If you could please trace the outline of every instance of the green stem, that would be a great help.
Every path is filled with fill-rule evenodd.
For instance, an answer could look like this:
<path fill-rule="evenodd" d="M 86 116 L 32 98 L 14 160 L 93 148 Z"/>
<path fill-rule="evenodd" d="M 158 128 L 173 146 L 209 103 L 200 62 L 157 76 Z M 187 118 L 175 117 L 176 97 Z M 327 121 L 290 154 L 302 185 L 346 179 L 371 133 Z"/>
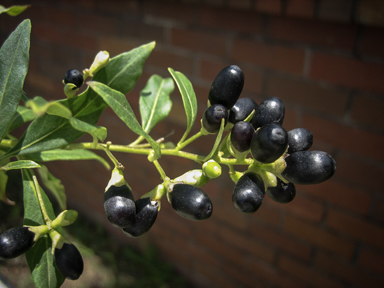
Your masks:
<path fill-rule="evenodd" d="M 200 137 L 203 136 L 200 129 L 200 131 L 195 134 L 186 140 L 182 142 L 180 142 L 178 143 L 176 148 L 178 151 L 182 149 Z"/>
<path fill-rule="evenodd" d="M 154 160 L 152 163 L 154 164 L 160 175 L 163 181 L 167 181 L 169 179 L 166 174 L 165 172 L 159 163 L 158 160 Z"/>
<path fill-rule="evenodd" d="M 0 142 L 0 147 L 8 147 L 10 148 L 14 146 L 14 144 L 15 146 L 17 142 L 16 140 L 4 139 Z"/>
<path fill-rule="evenodd" d="M 145 138 L 143 136 L 139 136 L 136 140 L 128 145 L 129 146 L 135 146 L 142 142 Z"/>
<path fill-rule="evenodd" d="M 110 148 L 111 142 L 107 142 L 106 146 L 102 146 L 103 149 L 107 155 L 111 160 L 114 163 L 115 167 L 115 168 L 124 169 L 124 167 L 110 151 Z M 96 146 L 93 142 L 92 145 L 91 149 L 97 149 L 97 144 Z"/>
<path fill-rule="evenodd" d="M 45 222 L 48 227 L 49 228 L 50 228 L 52 220 L 49 217 L 44 203 L 40 189 L 40 186 L 35 175 L 32 175 L 32 176 L 36 190 L 39 203 L 43 216 Z"/>

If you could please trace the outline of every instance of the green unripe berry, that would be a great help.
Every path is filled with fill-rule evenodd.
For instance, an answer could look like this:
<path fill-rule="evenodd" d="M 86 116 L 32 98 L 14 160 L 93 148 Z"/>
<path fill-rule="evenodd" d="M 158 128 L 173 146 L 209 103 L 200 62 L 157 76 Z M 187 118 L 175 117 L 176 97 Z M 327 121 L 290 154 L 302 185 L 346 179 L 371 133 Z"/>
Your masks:
<path fill-rule="evenodd" d="M 202 167 L 203 171 L 207 177 L 208 176 L 210 179 L 214 179 L 220 176 L 222 172 L 222 169 L 220 165 L 215 160 L 211 159 L 203 164 Z"/>

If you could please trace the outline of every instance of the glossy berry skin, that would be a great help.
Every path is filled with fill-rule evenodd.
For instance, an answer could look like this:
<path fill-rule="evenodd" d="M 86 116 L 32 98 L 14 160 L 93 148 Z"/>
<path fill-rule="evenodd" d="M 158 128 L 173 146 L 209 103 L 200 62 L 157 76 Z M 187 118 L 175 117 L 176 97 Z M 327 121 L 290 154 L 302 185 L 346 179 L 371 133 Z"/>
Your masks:
<path fill-rule="evenodd" d="M 187 219 L 192 220 L 199 221 L 207 219 L 211 216 L 213 209 L 213 205 L 208 195 L 203 191 L 199 188 L 186 184 L 175 184 L 171 193 L 170 194 L 172 208 L 181 216 Z"/>
<path fill-rule="evenodd" d="M 19 256 L 25 253 L 34 245 L 34 241 L 35 233 L 31 232 L 28 227 L 18 227 L 7 230 L 0 234 L 0 259 L 11 259 Z"/>
<path fill-rule="evenodd" d="M 281 203 L 288 203 L 292 201 L 295 197 L 296 193 L 296 191 L 295 187 L 293 183 L 289 183 L 287 184 L 282 181 L 278 178 L 277 179 L 277 186 L 275 187 L 269 187 L 266 191 L 267 196 L 276 202 Z"/>
<path fill-rule="evenodd" d="M 288 143 L 288 137 L 287 133 L 284 128 L 279 125 L 275 124 L 269 124 L 262 127 L 255 132 L 252 138 L 251 143 L 251 152 L 254 159 L 262 163 L 271 163 L 278 159 L 286 150 Z"/>
<path fill-rule="evenodd" d="M 83 273 L 84 265 L 82 257 L 79 251 L 74 244 L 70 244 L 64 243 L 61 249 L 55 248 L 54 257 L 55 263 L 58 269 L 63 275 L 66 278 L 72 280 L 77 280 L 81 275 Z"/>
<path fill-rule="evenodd" d="M 242 91 L 244 84 L 244 74 L 242 70 L 236 65 L 231 65 L 221 70 L 214 80 L 210 89 L 208 98 L 211 105 L 217 104 L 221 104 L 225 106 L 228 111 L 234 104 L 235 104 L 239 97 Z"/>
<path fill-rule="evenodd" d="M 254 109 L 255 111 L 258 106 L 257 104 L 253 99 L 249 98 L 241 98 L 237 100 L 237 101 L 234 105 L 230 110 L 229 114 L 229 118 L 228 120 L 229 122 L 234 124 L 240 121 L 242 121 L 246 119 L 251 113 Z"/>
<path fill-rule="evenodd" d="M 223 105 L 219 104 L 215 104 L 206 109 L 206 110 L 203 115 L 202 121 L 202 125 L 206 131 L 207 130 L 210 133 L 217 133 L 220 129 L 222 119 L 225 119 L 225 122 L 224 126 L 227 122 L 228 118 L 228 110 Z"/>
<path fill-rule="evenodd" d="M 234 148 L 240 152 L 244 152 L 250 149 L 250 144 L 255 131 L 251 123 L 243 121 L 241 121 L 236 123 L 233 127 L 231 131 L 230 139 L 232 144 Z"/>
<path fill-rule="evenodd" d="M 136 211 L 135 203 L 131 191 L 127 185 L 124 185 L 119 187 L 112 186 L 105 192 L 104 197 L 104 208 L 107 218 L 112 225 L 119 228 L 124 228 L 134 223 L 135 219 Z"/>
<path fill-rule="evenodd" d="M 313 135 L 308 129 L 302 128 L 295 128 L 295 129 L 288 131 L 288 152 L 289 154 L 300 151 L 307 151 L 312 146 L 313 142 Z"/>
<path fill-rule="evenodd" d="M 75 69 L 71 69 L 66 72 L 64 78 L 64 82 L 65 84 L 70 83 L 74 84 L 77 88 L 80 88 L 82 85 L 84 81 L 83 75 L 80 71 Z"/>
<path fill-rule="evenodd" d="M 252 119 L 252 124 L 254 127 L 256 129 L 265 125 L 273 123 L 275 124 L 282 125 L 284 119 L 285 113 L 285 107 L 283 103 L 279 98 L 275 97 L 270 97 L 270 98 L 263 100 L 257 108 Z"/>
<path fill-rule="evenodd" d="M 253 213 L 258 210 L 261 205 L 263 201 L 265 192 L 265 188 L 264 183 L 261 177 L 257 174 L 253 172 L 249 172 L 242 175 L 236 184 L 233 191 L 232 198 L 233 203 L 236 208 L 241 212 L 249 214 Z"/>
<path fill-rule="evenodd" d="M 122 229 L 125 235 L 132 237 L 138 237 L 142 235 L 148 231 L 152 226 L 156 220 L 158 213 L 159 203 L 154 201 L 152 202 L 149 197 L 145 198 L 141 198 L 135 201 L 136 209 L 136 213 L 135 220 L 133 224 Z"/>
<path fill-rule="evenodd" d="M 328 154 L 326 152 L 313 150 L 314 151 L 301 151 L 290 154 L 285 160 L 287 166 L 283 172 L 281 173 L 284 178 L 291 182 L 295 184 L 308 185 L 313 184 L 317 184 L 325 181 L 332 177 L 336 169 L 336 163 L 332 157 Z"/>

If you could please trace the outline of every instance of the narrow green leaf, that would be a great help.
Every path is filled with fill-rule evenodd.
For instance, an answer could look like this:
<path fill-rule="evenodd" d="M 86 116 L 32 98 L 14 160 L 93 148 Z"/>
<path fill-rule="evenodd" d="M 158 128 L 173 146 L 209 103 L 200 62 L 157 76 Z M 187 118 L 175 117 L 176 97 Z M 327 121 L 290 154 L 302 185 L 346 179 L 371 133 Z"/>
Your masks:
<path fill-rule="evenodd" d="M 103 99 L 112 109 L 119 118 L 134 132 L 139 135 L 144 137 L 152 147 L 154 150 L 156 159 L 160 158 L 161 154 L 161 150 L 159 144 L 151 137 L 145 132 L 139 123 L 133 111 L 124 94 L 109 87 L 101 83 L 93 81 L 86 82 L 94 91 L 100 95 Z"/>
<path fill-rule="evenodd" d="M 88 133 L 94 137 L 98 138 L 100 141 L 104 141 L 107 136 L 107 130 L 105 127 L 92 125 L 73 117 L 69 119 L 71 126 L 77 130 Z"/>
<path fill-rule="evenodd" d="M 61 160 L 67 160 L 65 161 L 74 160 L 97 160 L 109 170 L 110 166 L 108 162 L 102 157 L 98 155 L 91 151 L 82 149 L 70 150 L 59 149 L 50 150 L 34 153 L 28 155 L 28 158 L 34 161 L 39 162 L 45 162 Z"/>
<path fill-rule="evenodd" d="M 221 125 L 214 144 L 210 153 L 209 153 L 204 160 L 204 162 L 208 161 L 215 153 L 220 144 L 224 130 L 225 123 L 225 119 L 222 119 Z"/>
<path fill-rule="evenodd" d="M 0 5 L 0 14 L 5 13 L 6 13 L 11 16 L 16 16 L 18 15 L 27 9 L 31 5 L 14 5 L 10 7 L 6 8 L 4 6 Z"/>
<path fill-rule="evenodd" d="M 8 181 L 8 177 L 5 171 L 0 171 L 0 201 L 3 200 L 5 200 L 6 186 Z"/>
<path fill-rule="evenodd" d="M 44 185 L 51 193 L 56 199 L 62 211 L 67 209 L 67 206 L 66 202 L 67 198 L 66 197 L 64 185 L 61 184 L 61 180 L 57 178 L 50 173 L 48 169 L 44 164 L 38 171 L 41 180 Z"/>
<path fill-rule="evenodd" d="M 184 134 L 178 143 L 182 143 L 189 133 L 193 126 L 196 119 L 197 111 L 197 102 L 195 93 L 193 87 L 191 83 L 185 75 L 180 72 L 176 71 L 175 72 L 172 68 L 168 68 L 169 71 L 176 83 L 182 97 L 184 108 L 186 113 L 187 121 L 187 128 Z"/>
<path fill-rule="evenodd" d="M 82 136 L 84 132 L 74 129 L 67 119 L 49 114 L 45 114 L 35 119 L 30 125 L 19 141 L 3 158 L 17 155 L 21 155 L 63 147 L 71 143 Z M 105 84 L 114 89 L 119 91 L 125 95 L 133 88 L 142 73 L 144 63 L 155 46 L 154 42 L 138 47 L 128 52 L 119 55 L 111 59 L 110 63 L 104 68 L 98 71 L 92 79 Z M 97 93 L 88 88 L 81 94 L 74 98 L 61 100 L 60 103 L 69 108 L 72 112 L 73 117 L 90 124 L 95 125 L 107 105 Z"/>
<path fill-rule="evenodd" d="M 152 75 L 149 79 L 146 85 L 140 94 L 139 103 L 142 125 L 143 128 L 146 133 L 149 133 L 155 125 L 168 116 L 171 110 L 172 106 L 172 102 L 170 96 L 174 89 L 174 81 L 170 78 L 163 78 L 158 75 Z"/>
<path fill-rule="evenodd" d="M 0 167 L 0 170 L 4 170 L 21 169 L 27 169 L 36 168 L 40 168 L 40 165 L 37 163 L 33 161 L 29 160 L 19 160 L 17 161 L 9 162 L 9 163 L 2 167 Z"/>
<path fill-rule="evenodd" d="M 26 103 L 26 107 L 31 108 L 34 113 L 37 116 L 41 116 L 46 113 L 52 115 L 62 117 L 68 119 L 72 118 L 72 113 L 69 108 L 68 108 L 62 104 L 57 101 L 47 101 L 43 98 L 39 96 L 38 96 L 31 100 L 30 100 Z"/>
<path fill-rule="evenodd" d="M 51 250 L 51 241 L 49 237 L 45 236 L 38 240 L 38 241 L 26 254 L 27 263 L 32 273 L 32 276 L 36 287 L 53 288 L 60 287 L 65 279 L 59 271 L 54 267 L 54 259 Z M 32 170 L 28 169 L 22 169 L 24 197 L 23 195 L 24 209 L 24 225 L 37 226 L 45 224 L 37 196 L 36 188 L 32 176 Z M 56 218 L 52 205 L 42 188 L 40 187 L 41 194 L 49 217 L 52 219 Z M 57 231 L 62 234 L 63 232 L 62 228 L 58 228 Z"/>
<path fill-rule="evenodd" d="M 11 124 L 9 128 L 8 133 L 25 123 L 32 121 L 36 116 L 32 110 L 27 108 L 23 106 L 18 106 L 18 107 L 14 116 L 12 120 Z"/>
<path fill-rule="evenodd" d="M 23 90 L 23 85 L 28 68 L 29 56 L 30 38 L 31 24 L 29 20 L 24 20 L 9 37 L 2 46 L 0 50 L 0 113 L 1 117 L 0 122 L 0 141 L 3 139 L 8 130 L 18 106 Z"/>

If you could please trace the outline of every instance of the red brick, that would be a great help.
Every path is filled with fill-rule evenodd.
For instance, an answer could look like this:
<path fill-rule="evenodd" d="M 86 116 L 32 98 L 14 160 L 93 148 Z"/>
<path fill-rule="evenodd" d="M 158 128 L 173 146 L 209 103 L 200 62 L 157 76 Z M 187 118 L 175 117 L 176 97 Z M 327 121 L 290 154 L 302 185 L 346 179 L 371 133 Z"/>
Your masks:
<path fill-rule="evenodd" d="M 175 46 L 181 47 L 190 50 L 203 52 L 217 55 L 221 56 L 225 56 L 226 52 L 226 40 L 225 36 L 215 34 L 211 33 L 194 30 L 190 30 L 173 28 L 171 31 L 171 44 Z"/>
<path fill-rule="evenodd" d="M 384 170 L 381 165 L 377 165 L 373 163 L 368 163 L 354 157 L 349 157 L 341 155 L 338 155 L 337 162 L 337 171 L 335 174 L 335 176 L 346 181 L 351 185 L 356 184 L 363 187 L 378 191 L 382 191 L 382 184 L 380 180 L 384 174 Z"/>
<path fill-rule="evenodd" d="M 54 8 L 46 7 L 44 20 L 45 19 L 49 24 L 50 25 L 55 26 L 62 30 L 71 31 L 73 31 L 73 29 L 78 27 L 82 25 L 82 19 L 80 23 L 79 21 L 76 14 L 69 10 L 61 10 L 56 7 Z"/>
<path fill-rule="evenodd" d="M 247 9 L 252 8 L 251 2 L 253 2 L 250 0 L 229 0 L 229 4 L 228 2 L 229 7 L 231 7 L 241 9 Z"/>
<path fill-rule="evenodd" d="M 136 42 L 131 40 L 123 39 L 115 37 L 104 36 L 99 38 L 99 45 L 100 49 L 105 50 L 109 52 L 111 57 L 113 57 L 122 53 L 125 52 L 129 51 L 134 48 L 138 47 L 139 43 Z"/>
<path fill-rule="evenodd" d="M 352 51 L 355 41 L 357 31 L 357 27 L 355 26 L 343 24 L 326 22 L 317 20 L 310 20 L 297 18 L 277 17 L 278 16 L 272 18 L 269 29 L 270 36 L 277 39 L 319 46 L 337 48 L 346 49 Z"/>
<path fill-rule="evenodd" d="M 371 27 L 364 27 L 363 30 L 359 45 L 359 51 L 364 55 L 369 55 L 381 57 L 384 57 L 384 30 L 383 28 Z"/>
<path fill-rule="evenodd" d="M 332 257 L 328 255 L 322 251 L 318 251 L 315 257 L 314 261 L 314 265 L 343 280 L 354 286 L 363 288 L 368 287 L 383 287 L 384 281 L 380 280 L 372 275 L 369 274 L 348 262 Z"/>
<path fill-rule="evenodd" d="M 193 58 L 173 53 L 171 51 L 159 48 L 152 52 L 150 57 L 147 62 L 148 64 L 158 66 L 165 69 L 168 74 L 168 67 L 172 67 L 175 71 L 179 71 L 186 75 L 192 75 L 193 71 Z M 170 73 L 168 77 L 171 77 Z"/>
<path fill-rule="evenodd" d="M 286 130 L 287 131 L 289 131 L 293 129 L 298 127 L 298 121 L 300 116 L 298 114 L 297 110 L 290 107 L 285 107 L 285 115 L 284 119 L 283 126 Z"/>
<path fill-rule="evenodd" d="M 81 17 L 81 24 L 77 26 L 79 26 L 79 31 L 83 31 L 81 32 L 96 34 L 96 35 L 105 34 L 111 37 L 117 33 L 118 29 L 118 21 L 115 19 L 111 17 L 107 17 L 99 15 L 93 14 L 82 14 Z"/>
<path fill-rule="evenodd" d="M 382 275 L 384 274 L 384 256 L 382 252 L 380 253 L 371 249 L 365 248 L 360 251 L 358 258 L 358 263 L 363 266 L 373 271 Z M 384 280 L 381 284 L 383 285 Z"/>
<path fill-rule="evenodd" d="M 251 217 L 255 217 L 257 220 L 262 222 L 268 225 L 271 225 L 276 227 L 280 225 L 281 221 L 281 213 L 280 209 L 277 209 L 265 201 L 261 207 Z"/>
<path fill-rule="evenodd" d="M 105 3 L 96 1 L 95 0 L 96 10 L 103 12 L 118 14 L 122 14 L 126 16 L 129 15 L 137 15 L 139 12 L 140 6 L 137 0 L 130 0 L 126 1 L 109 1 L 107 6 Z"/>
<path fill-rule="evenodd" d="M 245 269 L 248 269 L 249 273 L 257 273 L 259 277 L 265 279 L 268 283 L 276 285 L 277 287 L 292 288 L 304 288 L 305 286 L 301 281 L 296 278 L 288 276 L 284 271 L 282 271 L 275 266 L 268 265 L 268 264 L 257 259 L 249 259 Z"/>
<path fill-rule="evenodd" d="M 261 34 L 263 31 L 263 26 L 262 17 L 254 12 L 250 11 L 246 11 L 230 9 L 203 7 L 200 11 L 200 23 L 207 27 L 216 28 L 239 32 L 244 33 L 257 34 Z"/>
<path fill-rule="evenodd" d="M 244 251 L 248 254 L 263 259 L 268 262 L 272 263 L 275 253 L 274 249 L 270 247 L 261 244 L 257 242 L 253 239 L 236 231 L 233 231 L 233 229 L 229 229 L 224 226 L 219 228 L 218 235 L 221 239 L 219 241 L 227 242 L 231 247 L 236 247 L 236 248 Z"/>
<path fill-rule="evenodd" d="M 252 273 L 252 275 L 250 278 L 250 273 L 247 271 L 235 265 L 227 266 L 223 266 L 222 272 L 226 275 L 230 277 L 236 282 L 236 286 L 234 287 L 245 287 L 250 288 L 254 287 L 255 283 L 262 284 L 260 285 L 264 286 L 261 280 L 256 273 Z"/>
<path fill-rule="evenodd" d="M 304 190 L 305 192 L 322 199 L 327 201 L 327 202 L 336 204 L 340 206 L 362 214 L 367 214 L 369 209 L 372 197 L 371 195 L 351 186 L 342 185 L 342 184 L 331 179 L 323 183 L 315 185 L 304 185 L 300 187 L 300 190 Z"/>
<path fill-rule="evenodd" d="M 303 123 L 306 123 L 305 127 L 313 133 L 314 137 L 314 141 L 319 141 L 330 144 L 337 148 L 381 161 L 384 160 L 384 152 L 378 147 L 384 147 L 384 137 L 381 135 L 372 133 L 367 131 L 337 123 L 309 115 L 305 114 L 303 117 Z"/>
<path fill-rule="evenodd" d="M 233 205 L 228 207 L 223 205 L 218 205 L 214 207 L 215 211 L 213 213 L 212 217 L 214 217 L 219 220 L 224 222 L 237 228 L 237 229 L 246 230 L 248 226 L 248 219 L 250 215 L 246 215 L 236 210 L 236 209 Z"/>
<path fill-rule="evenodd" d="M 366 61 L 361 61 L 349 58 L 326 54 L 318 53 L 314 53 L 312 56 L 309 76 L 314 79 L 326 81 L 336 84 L 359 89 L 382 93 L 384 93 L 384 86 L 382 80 L 384 76 L 384 65 Z"/>
<path fill-rule="evenodd" d="M 357 7 L 355 15 L 356 21 L 364 25 L 365 26 L 376 26 L 383 27 L 384 25 L 384 20 L 382 16 L 382 12 L 384 11 L 384 4 L 382 1 L 370 0 L 362 0 L 364 1 L 360 1 L 358 6 Z"/>
<path fill-rule="evenodd" d="M 294 200 L 288 204 L 284 205 L 280 203 L 275 202 L 272 200 L 270 201 L 273 206 L 282 210 L 293 214 L 304 219 L 315 222 L 316 223 L 320 222 L 322 218 L 324 213 L 324 209 L 323 205 L 315 201 L 306 198 L 301 196 L 299 190 L 296 195 Z"/>
<path fill-rule="evenodd" d="M 286 215 L 284 223 L 284 230 L 288 233 L 290 233 L 315 245 L 326 249 L 335 253 L 343 256 L 349 259 L 352 257 L 355 247 L 353 243 L 345 240 L 334 235 L 326 231 L 301 220 Z"/>
<path fill-rule="evenodd" d="M 162 2 L 151 0 L 153 1 L 147 1 L 143 2 L 143 12 L 144 16 L 150 15 L 151 16 L 168 20 L 173 21 L 183 22 L 191 24 L 196 22 L 197 15 L 196 10 L 196 6 L 194 5 L 180 3 L 174 2 L 168 2 L 162 1 Z"/>
<path fill-rule="evenodd" d="M 215 287 L 232 288 L 237 286 L 238 282 L 233 280 L 230 276 L 225 273 L 220 269 L 217 268 L 215 269 L 211 267 L 207 267 L 204 265 L 196 265 L 196 269 L 198 273 L 199 273 L 210 280 L 210 284 L 205 285 L 201 286 L 195 286 L 198 287 Z"/>
<path fill-rule="evenodd" d="M 280 14 L 282 9 L 281 1 L 279 0 L 259 0 L 255 2 L 255 7 L 258 12 L 261 12 L 273 14 Z"/>
<path fill-rule="evenodd" d="M 329 209 L 326 219 L 326 222 L 328 226 L 342 232 L 352 236 L 359 240 L 363 241 L 379 248 L 384 249 L 384 229 L 379 226 L 357 217 L 338 211 L 334 209 Z"/>
<path fill-rule="evenodd" d="M 323 19 L 337 21 L 348 22 L 350 21 L 352 9 L 353 1 L 349 0 L 340 0 L 336 1 L 332 0 L 322 0 L 319 5 L 318 10 L 318 18 Z"/>
<path fill-rule="evenodd" d="M 344 114 L 348 98 L 348 94 L 344 91 L 340 91 L 327 87 L 322 86 L 316 83 L 304 81 L 304 80 L 285 78 L 277 76 L 269 78 L 267 82 L 267 95 L 270 97 L 278 97 L 282 99 L 284 103 L 291 103 L 296 106 L 297 105 L 324 113 L 340 116 Z M 332 106 L 328 104 L 332 102 Z"/>
<path fill-rule="evenodd" d="M 286 271 L 307 283 L 311 285 L 311 287 L 321 287 L 319 288 L 328 287 L 344 287 L 340 282 L 330 279 L 328 276 L 318 272 L 310 267 L 309 268 L 307 263 L 301 263 L 294 260 L 290 258 L 285 256 L 280 256 L 278 263 L 278 267 L 285 271 Z"/>
<path fill-rule="evenodd" d="M 288 16 L 294 16 L 306 18 L 312 18 L 314 14 L 314 0 L 291 0 L 287 2 L 286 12 Z"/>
<path fill-rule="evenodd" d="M 384 208 L 383 210 L 384 204 L 384 199 L 381 194 L 380 197 L 377 197 L 373 198 L 372 202 L 372 206 L 370 210 L 370 212 L 371 216 L 377 220 L 381 221 L 383 224 L 384 220 Z"/>
<path fill-rule="evenodd" d="M 232 54 L 232 58 L 239 61 L 249 62 L 256 65 L 274 70 L 296 74 L 302 74 L 304 67 L 304 58 L 305 54 L 304 50 L 276 45 L 271 45 L 259 42 L 247 40 L 235 39 Z"/>
<path fill-rule="evenodd" d="M 250 224 L 249 230 L 254 239 L 260 239 L 271 245 L 275 246 L 284 251 L 292 255 L 305 260 L 309 260 L 310 258 L 312 249 L 311 249 L 310 245 L 297 240 L 284 233 L 278 229 L 265 226 L 255 221 Z"/>
<path fill-rule="evenodd" d="M 384 110 L 384 99 L 380 99 L 366 96 L 362 96 L 358 95 L 360 96 L 355 96 L 351 107 L 350 116 L 352 120 L 377 128 L 384 129 L 384 114 L 382 113 Z"/>

